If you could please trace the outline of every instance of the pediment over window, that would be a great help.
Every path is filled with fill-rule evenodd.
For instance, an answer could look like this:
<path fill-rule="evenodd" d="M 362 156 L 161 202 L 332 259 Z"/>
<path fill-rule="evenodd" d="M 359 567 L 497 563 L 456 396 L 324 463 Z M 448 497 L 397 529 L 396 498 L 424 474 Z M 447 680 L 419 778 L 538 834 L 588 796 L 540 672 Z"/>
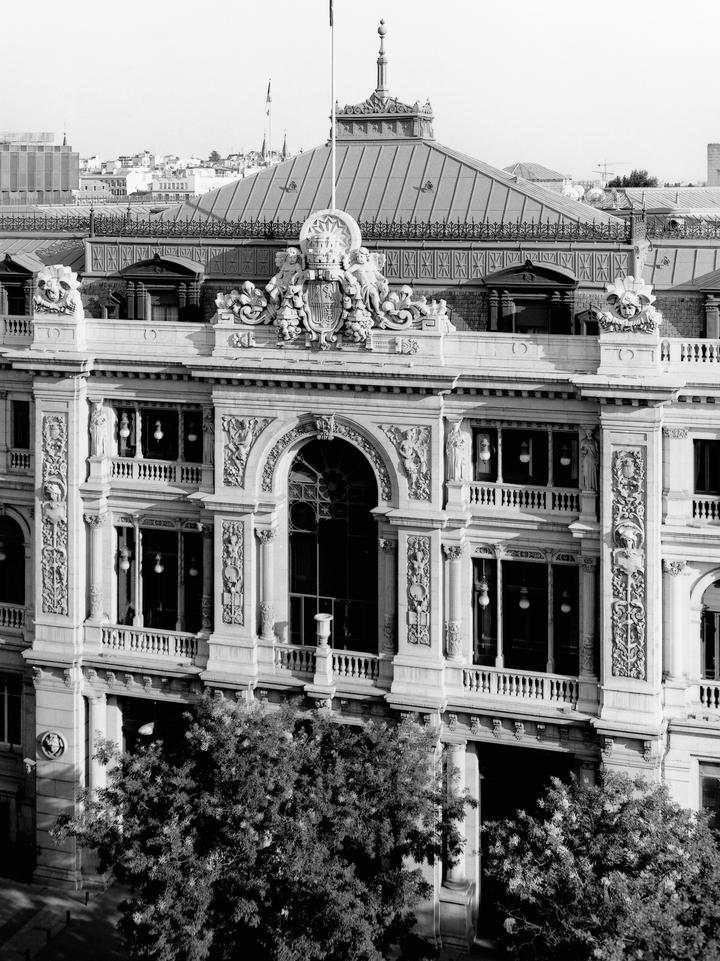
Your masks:
<path fill-rule="evenodd" d="M 39 272 L 45 265 L 35 255 L 30 253 L 16 252 L 17 253 L 7 254 L 0 261 L 0 274 L 23 275 L 31 276 Z"/>
<path fill-rule="evenodd" d="M 190 258 L 173 255 L 161 255 L 157 253 L 152 257 L 129 265 L 118 272 L 120 276 L 127 277 L 148 278 L 160 276 L 166 278 L 201 279 L 205 269 L 204 265 Z"/>
<path fill-rule="evenodd" d="M 501 288 L 509 290 L 520 288 L 526 289 L 530 287 L 545 288 L 574 288 L 578 286 L 578 280 L 573 272 L 559 266 L 536 262 L 527 259 L 524 263 L 518 263 L 482 278 L 487 287 L 496 288 Z"/>

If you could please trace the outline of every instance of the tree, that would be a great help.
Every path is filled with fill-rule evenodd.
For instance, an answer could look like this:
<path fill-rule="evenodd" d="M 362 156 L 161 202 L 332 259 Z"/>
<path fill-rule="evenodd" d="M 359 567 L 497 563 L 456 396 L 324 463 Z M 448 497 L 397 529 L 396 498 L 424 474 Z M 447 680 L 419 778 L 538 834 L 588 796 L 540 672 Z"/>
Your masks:
<path fill-rule="evenodd" d="M 607 187 L 658 187 L 658 177 L 651 177 L 645 169 L 639 170 L 634 168 L 629 175 L 615 178 L 607 183 Z"/>
<path fill-rule="evenodd" d="M 339 724 L 322 711 L 303 716 L 290 707 L 277 711 L 204 699 L 177 748 L 157 740 L 131 754 L 120 755 L 116 747 L 100 741 L 97 757 L 109 766 L 107 786 L 94 799 L 85 795 L 83 813 L 58 825 L 57 836 L 74 835 L 82 845 L 97 848 L 103 866 L 111 866 L 117 878 L 133 887 L 133 897 L 125 904 L 120 926 L 135 958 L 159 961 L 217 961 L 239 957 L 271 961 L 382 961 L 391 945 L 412 943 L 413 906 L 431 893 L 417 865 L 435 861 L 446 848 L 452 858 L 462 847 L 457 825 L 466 800 L 448 800 L 442 785 L 433 735 L 409 720 L 394 726 L 382 723 L 354 726 Z"/>
<path fill-rule="evenodd" d="M 715 833 L 708 827 L 706 818 L 680 807 L 669 798 L 666 787 L 617 775 L 607 775 L 600 786 L 566 785 L 555 778 L 538 803 L 537 817 L 521 810 L 515 819 L 486 825 L 490 840 L 486 869 L 501 889 L 499 908 L 505 917 L 501 938 L 511 958 L 532 958 L 538 961 L 626 961 L 630 959 L 678 961 L 720 957 L 720 851 Z"/>
<path fill-rule="evenodd" d="M 221 156 L 217 150 L 212 150 L 207 161 L 211 164 L 216 164 L 220 163 L 222 159 Z"/>

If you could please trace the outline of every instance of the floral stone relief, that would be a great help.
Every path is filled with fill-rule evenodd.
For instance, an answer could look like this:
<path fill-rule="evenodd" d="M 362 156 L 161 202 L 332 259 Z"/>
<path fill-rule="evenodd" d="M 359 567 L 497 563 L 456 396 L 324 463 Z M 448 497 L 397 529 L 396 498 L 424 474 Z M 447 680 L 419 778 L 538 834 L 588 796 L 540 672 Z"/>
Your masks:
<path fill-rule="evenodd" d="M 613 451 L 612 468 L 612 595 L 611 606 L 612 642 L 612 676 L 646 679 L 646 556 L 644 548 L 645 536 L 645 490 L 646 484 L 645 453 L 642 448 L 624 448 Z"/>
<path fill-rule="evenodd" d="M 224 623 L 235 625 L 244 625 L 244 523 L 240 521 L 222 521 L 222 618 Z"/>
<path fill-rule="evenodd" d="M 396 448 L 405 472 L 408 482 L 409 498 L 416 500 L 430 500 L 430 444 L 431 430 L 429 426 L 413 426 L 405 429 L 401 429 L 393 425 L 381 424 L 381 428 Z"/>
<path fill-rule="evenodd" d="M 248 456 L 257 438 L 274 418 L 245 418 L 234 416 L 222 416 L 222 427 L 224 436 L 223 482 L 226 486 L 235 487 L 244 487 L 245 472 Z"/>
<path fill-rule="evenodd" d="M 429 618 L 430 614 L 430 538 L 426 536 L 411 536 L 407 542 L 407 643 L 424 646 L 430 646 Z"/>
<path fill-rule="evenodd" d="M 67 473 L 67 414 L 44 414 L 42 420 L 42 528 L 41 547 L 42 609 L 44 613 L 68 615 L 68 570 Z"/>

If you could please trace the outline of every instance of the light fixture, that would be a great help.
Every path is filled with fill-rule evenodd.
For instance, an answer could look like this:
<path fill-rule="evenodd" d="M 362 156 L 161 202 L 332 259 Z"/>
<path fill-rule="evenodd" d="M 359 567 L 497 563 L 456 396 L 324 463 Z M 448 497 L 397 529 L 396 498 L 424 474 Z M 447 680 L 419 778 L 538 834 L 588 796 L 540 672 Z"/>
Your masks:
<path fill-rule="evenodd" d="M 119 553 L 119 569 L 123 571 L 129 570 L 130 566 L 130 550 L 126 547 L 121 547 Z"/>
<path fill-rule="evenodd" d="M 488 584 L 487 579 L 483 576 L 480 581 L 478 586 L 479 588 L 479 593 L 478 602 L 481 608 L 486 608 L 490 603 Z"/>
<path fill-rule="evenodd" d="M 162 561 L 162 557 L 160 553 L 155 554 L 155 564 L 153 569 L 156 574 L 160 574 L 164 572 L 164 565 Z"/>
<path fill-rule="evenodd" d="M 572 607 L 567 590 L 564 590 L 561 595 L 560 611 L 564 614 L 568 614 L 572 611 Z"/>
<path fill-rule="evenodd" d="M 479 440 L 479 444 L 478 457 L 480 461 L 486 462 L 491 459 L 491 447 L 490 440 L 486 435 L 482 435 Z"/>
<path fill-rule="evenodd" d="M 528 595 L 528 590 L 525 584 L 523 583 L 520 589 L 520 597 L 518 605 L 521 610 L 528 610 L 530 606 L 530 601 Z"/>
<path fill-rule="evenodd" d="M 519 458 L 520 462 L 524 464 L 528 464 L 530 460 L 530 448 L 529 444 L 527 440 L 523 440 L 520 446 L 520 451 Z"/>
<path fill-rule="evenodd" d="M 196 560 L 193 556 L 190 560 L 188 571 L 189 576 L 196 577 L 199 573 Z"/>
<path fill-rule="evenodd" d="M 121 438 L 126 439 L 130 436 L 130 425 L 128 416 L 126 412 L 122 411 L 120 419 L 120 424 L 118 433 Z"/>
<path fill-rule="evenodd" d="M 198 436 L 195 425 L 192 421 L 188 427 L 187 440 L 191 443 L 197 442 Z"/>
<path fill-rule="evenodd" d="M 153 435 L 156 441 L 161 441 L 164 435 L 162 428 L 161 421 L 157 420 L 155 423 L 155 429 Z"/>
<path fill-rule="evenodd" d="M 138 728 L 138 735 L 145 737 L 152 736 L 154 732 L 154 722 L 149 722 L 142 725 Z"/>
<path fill-rule="evenodd" d="M 564 443 L 561 448 L 560 453 L 560 464 L 564 467 L 569 467 L 572 461 L 570 449 L 567 443 Z"/>
<path fill-rule="evenodd" d="M 0 542 L 0 562 L 1 562 L 7 559 L 7 554 L 5 550 L 5 546 L 4 543 Z"/>

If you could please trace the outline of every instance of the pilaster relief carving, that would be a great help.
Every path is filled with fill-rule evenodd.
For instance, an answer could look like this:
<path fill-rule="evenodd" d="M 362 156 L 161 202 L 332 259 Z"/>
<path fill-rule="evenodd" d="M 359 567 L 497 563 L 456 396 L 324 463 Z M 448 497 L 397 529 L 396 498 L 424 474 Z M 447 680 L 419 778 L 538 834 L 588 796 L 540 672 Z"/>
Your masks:
<path fill-rule="evenodd" d="M 407 580 L 408 626 L 407 633 L 408 643 L 430 647 L 429 619 L 430 615 L 430 538 L 425 536 L 411 536 L 407 542 Z"/>
<path fill-rule="evenodd" d="M 415 500 L 430 500 L 430 442 L 431 430 L 429 426 L 415 426 L 402 430 L 394 425 L 380 424 L 381 428 L 396 448 L 408 480 L 409 498 Z"/>
<path fill-rule="evenodd" d="M 446 647 L 447 656 L 450 658 L 459 658 L 462 652 L 461 649 L 460 624 L 456 621 L 447 621 L 445 625 Z"/>
<path fill-rule="evenodd" d="M 222 583 L 223 587 L 222 602 L 222 617 L 224 623 L 235 625 L 244 625 L 244 574 L 243 570 L 244 556 L 244 521 L 222 521 Z"/>
<path fill-rule="evenodd" d="M 263 637 L 268 637 L 273 635 L 274 619 L 272 605 L 267 602 L 262 602 L 259 604 L 260 622 L 260 632 Z"/>
<path fill-rule="evenodd" d="M 395 653 L 396 616 L 395 613 L 386 613 L 383 625 L 383 653 Z"/>
<path fill-rule="evenodd" d="M 67 473 L 67 414 L 44 414 L 42 421 L 42 545 L 41 549 L 42 611 L 49 614 L 68 615 L 68 572 Z"/>
<path fill-rule="evenodd" d="M 612 672 L 613 676 L 643 679 L 646 675 L 646 615 L 645 602 L 646 586 L 644 541 L 645 537 L 645 504 L 646 486 L 645 453 L 642 448 L 624 448 L 613 451 L 612 472 L 612 511 L 613 525 L 612 536 L 614 547 L 612 551 Z"/>
<path fill-rule="evenodd" d="M 689 429 L 684 427 L 663 427 L 663 434 L 672 439 L 687 439 L 689 433 Z"/>
<path fill-rule="evenodd" d="M 380 498 L 384 501 L 390 501 L 392 492 L 389 473 L 382 459 L 376 449 L 365 437 L 352 427 L 341 422 L 335 424 L 333 436 L 349 440 L 364 453 L 374 466 L 380 485 Z M 273 478 L 278 459 L 287 447 L 301 437 L 320 434 L 316 421 L 312 422 L 300 424 L 288 431 L 278 439 L 267 456 L 262 473 L 262 489 L 266 492 L 272 492 Z"/>
<path fill-rule="evenodd" d="M 260 434 L 274 418 L 243 418 L 235 416 L 222 416 L 222 426 L 224 438 L 223 483 L 230 487 L 244 487 L 246 463 L 251 449 Z"/>

